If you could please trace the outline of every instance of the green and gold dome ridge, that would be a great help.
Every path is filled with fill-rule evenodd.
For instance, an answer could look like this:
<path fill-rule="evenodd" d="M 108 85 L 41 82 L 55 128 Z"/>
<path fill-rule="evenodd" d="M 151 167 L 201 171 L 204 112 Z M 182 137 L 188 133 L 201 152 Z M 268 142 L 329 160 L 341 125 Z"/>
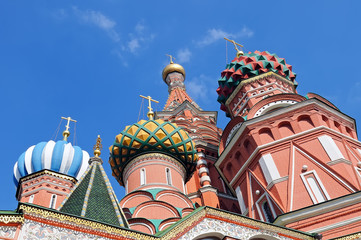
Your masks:
<path fill-rule="evenodd" d="M 117 135 L 114 143 L 110 148 L 111 155 L 109 161 L 113 174 L 117 179 L 120 184 L 123 184 L 122 173 L 125 166 L 134 158 L 142 154 L 153 152 L 157 152 L 172 156 L 184 166 L 187 171 L 187 175 L 191 175 L 195 168 L 197 157 L 195 145 L 191 138 L 186 131 L 182 129 L 174 123 L 166 122 L 157 118 L 157 120 L 142 120 L 127 127 L 118 135 Z"/>

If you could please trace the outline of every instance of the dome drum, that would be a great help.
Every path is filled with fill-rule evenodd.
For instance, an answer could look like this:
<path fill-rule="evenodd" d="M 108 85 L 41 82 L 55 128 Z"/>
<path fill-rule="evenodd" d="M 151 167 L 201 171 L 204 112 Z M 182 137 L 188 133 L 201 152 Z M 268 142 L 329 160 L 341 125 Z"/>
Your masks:
<path fill-rule="evenodd" d="M 218 100 L 221 104 L 221 109 L 226 111 L 226 102 L 238 85 L 245 82 L 254 77 L 262 75 L 266 73 L 272 73 L 276 74 L 284 79 L 295 87 L 297 86 L 297 82 L 295 81 L 296 75 L 292 70 L 292 66 L 286 63 L 285 59 L 279 57 L 275 54 L 271 54 L 266 51 L 260 52 L 256 51 L 254 52 L 250 52 L 235 58 L 231 63 L 227 64 L 226 68 L 221 74 L 221 78 L 218 80 L 219 86 L 217 90 L 218 96 Z"/>

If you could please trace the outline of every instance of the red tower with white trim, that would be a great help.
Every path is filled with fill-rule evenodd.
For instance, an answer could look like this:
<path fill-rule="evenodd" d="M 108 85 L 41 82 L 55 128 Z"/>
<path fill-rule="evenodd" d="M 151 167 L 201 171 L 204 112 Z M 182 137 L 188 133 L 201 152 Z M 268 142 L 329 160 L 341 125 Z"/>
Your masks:
<path fill-rule="evenodd" d="M 233 60 L 221 74 L 218 92 L 222 110 L 232 119 L 224 130 L 219 150 L 220 156 L 215 164 L 231 188 L 236 193 L 242 213 L 249 217 L 304 231 L 322 233 L 325 238 L 341 236 L 354 232 L 361 227 L 360 211 L 361 201 L 360 197 L 361 177 L 361 142 L 357 140 L 355 120 L 344 114 L 331 103 L 317 94 L 309 93 L 305 97 L 297 94 L 295 76 L 290 65 L 286 64 L 285 60 L 274 54 L 256 51 L 240 55 Z"/>

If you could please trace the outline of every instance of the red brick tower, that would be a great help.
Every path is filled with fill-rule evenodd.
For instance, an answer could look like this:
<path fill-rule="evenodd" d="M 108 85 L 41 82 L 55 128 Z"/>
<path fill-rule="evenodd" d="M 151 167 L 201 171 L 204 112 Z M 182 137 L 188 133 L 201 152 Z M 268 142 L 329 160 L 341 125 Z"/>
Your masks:
<path fill-rule="evenodd" d="M 355 121 L 337 109 L 333 104 L 316 94 L 310 93 L 305 97 L 297 94 L 295 76 L 290 65 L 276 55 L 265 52 L 256 51 L 240 55 L 233 60 L 222 73 L 217 90 L 221 107 L 232 120 L 224 130 L 219 151 L 221 155 L 217 161 L 216 166 L 237 196 L 243 214 L 250 217 L 309 232 L 321 232 L 326 238 L 339 236 L 354 232 L 361 227 L 359 216 L 361 204 L 360 188 L 361 184 L 361 143 L 357 140 Z"/>
<path fill-rule="evenodd" d="M 240 211 L 235 197 L 233 197 L 217 171 L 214 167 L 214 163 L 217 159 L 218 155 L 218 147 L 222 130 L 216 126 L 217 122 L 217 111 L 204 111 L 197 105 L 187 93 L 184 82 L 185 78 L 185 71 L 182 66 L 172 62 L 163 69 L 163 79 L 168 86 L 169 96 L 163 111 L 156 113 L 156 118 L 175 123 L 186 131 L 191 137 L 195 143 L 197 149 L 198 155 L 197 169 L 190 181 L 187 184 L 187 194 L 193 201 L 201 206 L 210 206 L 232 211 L 239 212 Z"/>
<path fill-rule="evenodd" d="M 185 182 L 189 180 L 196 167 L 197 157 L 195 146 L 190 136 L 182 129 L 175 124 L 161 120 L 162 119 L 153 120 L 153 112 L 149 105 L 150 110 L 148 114 L 149 120 L 143 120 L 126 127 L 117 137 L 111 149 L 111 157 L 109 161 L 112 168 L 113 174 L 121 185 L 125 187 L 126 191 L 126 195 L 120 202 L 120 206 L 123 210 L 128 220 L 129 226 L 131 229 L 151 234 L 164 230 L 171 225 L 187 215 L 195 209 L 193 204 L 186 194 Z M 151 98 L 147 97 L 150 105 Z"/>

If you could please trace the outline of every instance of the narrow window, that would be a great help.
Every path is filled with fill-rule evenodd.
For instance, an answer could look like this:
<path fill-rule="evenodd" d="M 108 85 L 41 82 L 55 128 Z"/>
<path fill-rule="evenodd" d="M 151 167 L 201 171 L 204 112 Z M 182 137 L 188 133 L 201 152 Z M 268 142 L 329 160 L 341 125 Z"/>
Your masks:
<path fill-rule="evenodd" d="M 267 222 L 272 222 L 274 221 L 274 217 L 272 213 L 271 209 L 268 202 L 266 200 L 262 205 L 263 212 L 266 218 Z"/>
<path fill-rule="evenodd" d="M 308 183 L 312 191 L 312 192 L 318 203 L 321 202 L 325 201 L 326 199 L 321 190 L 320 187 L 316 181 L 313 176 L 309 176 L 307 177 L 306 178 Z"/>
<path fill-rule="evenodd" d="M 57 197 L 56 193 L 55 195 L 54 193 L 51 197 L 50 205 L 49 208 L 51 208 L 55 209 L 55 208 Z"/>
<path fill-rule="evenodd" d="M 320 179 L 318 177 L 315 171 L 313 170 L 314 171 L 307 172 L 303 174 L 301 174 L 301 177 L 310 196 L 314 204 L 318 203 L 323 202 L 330 199 L 330 198 Z"/>
<path fill-rule="evenodd" d="M 141 169 L 140 176 L 140 181 L 141 185 L 145 185 L 146 183 L 145 169 L 143 169 L 145 168 Z"/>
<path fill-rule="evenodd" d="M 33 203 L 34 199 L 34 194 L 30 196 L 29 199 L 29 203 Z"/>
<path fill-rule="evenodd" d="M 172 185 L 171 180 L 171 173 L 169 168 L 166 168 L 166 180 L 168 185 Z"/>

